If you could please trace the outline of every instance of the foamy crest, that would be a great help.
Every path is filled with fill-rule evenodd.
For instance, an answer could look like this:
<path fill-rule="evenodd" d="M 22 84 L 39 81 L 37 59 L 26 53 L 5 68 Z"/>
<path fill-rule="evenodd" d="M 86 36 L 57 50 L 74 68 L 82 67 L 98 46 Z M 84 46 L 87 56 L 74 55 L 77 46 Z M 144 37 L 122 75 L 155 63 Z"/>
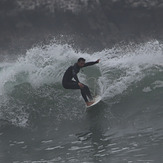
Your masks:
<path fill-rule="evenodd" d="M 143 44 L 135 46 L 129 46 L 124 49 L 125 48 L 115 48 L 108 50 L 95 54 L 96 56 L 101 55 L 101 62 L 99 66 L 99 67 L 101 71 L 101 77 L 99 77 L 99 82 L 101 89 L 101 93 L 104 99 L 111 98 L 122 93 L 130 86 L 134 83 L 138 82 L 139 81 L 143 78 L 148 75 L 151 75 L 152 69 L 155 68 L 161 70 L 163 67 L 163 55 L 162 51 L 163 47 L 158 41 L 153 41 L 155 42 L 150 42 Z"/>

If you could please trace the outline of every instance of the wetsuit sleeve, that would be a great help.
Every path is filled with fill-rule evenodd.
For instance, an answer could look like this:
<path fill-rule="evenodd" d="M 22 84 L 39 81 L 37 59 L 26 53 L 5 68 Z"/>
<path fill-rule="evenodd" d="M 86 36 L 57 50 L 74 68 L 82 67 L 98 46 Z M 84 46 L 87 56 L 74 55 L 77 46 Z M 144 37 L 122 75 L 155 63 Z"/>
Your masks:
<path fill-rule="evenodd" d="M 72 74 L 74 79 L 79 83 L 79 78 L 78 80 L 77 74 L 73 68 L 72 70 Z"/>
<path fill-rule="evenodd" d="M 86 64 L 82 67 L 85 67 L 93 65 L 99 62 L 96 61 L 94 62 L 90 62 L 84 63 Z"/>

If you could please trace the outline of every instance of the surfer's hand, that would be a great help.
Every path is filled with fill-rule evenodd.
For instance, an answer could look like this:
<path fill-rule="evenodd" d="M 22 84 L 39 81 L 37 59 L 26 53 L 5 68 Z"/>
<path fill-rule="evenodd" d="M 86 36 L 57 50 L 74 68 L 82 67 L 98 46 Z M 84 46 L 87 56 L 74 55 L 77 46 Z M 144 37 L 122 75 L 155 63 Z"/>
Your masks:
<path fill-rule="evenodd" d="M 99 59 L 95 62 L 99 63 L 100 59 Z"/>
<path fill-rule="evenodd" d="M 82 88 L 85 86 L 81 83 L 78 83 L 79 87 Z"/>

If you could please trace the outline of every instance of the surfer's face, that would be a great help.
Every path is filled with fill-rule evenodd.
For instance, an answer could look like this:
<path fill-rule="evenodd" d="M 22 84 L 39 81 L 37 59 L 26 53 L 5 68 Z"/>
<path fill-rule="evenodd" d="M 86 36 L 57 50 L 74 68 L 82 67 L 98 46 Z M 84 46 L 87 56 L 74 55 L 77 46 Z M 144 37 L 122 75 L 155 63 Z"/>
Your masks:
<path fill-rule="evenodd" d="M 84 66 L 85 65 L 85 61 L 81 61 L 77 63 L 79 64 L 78 65 L 80 68 Z"/>

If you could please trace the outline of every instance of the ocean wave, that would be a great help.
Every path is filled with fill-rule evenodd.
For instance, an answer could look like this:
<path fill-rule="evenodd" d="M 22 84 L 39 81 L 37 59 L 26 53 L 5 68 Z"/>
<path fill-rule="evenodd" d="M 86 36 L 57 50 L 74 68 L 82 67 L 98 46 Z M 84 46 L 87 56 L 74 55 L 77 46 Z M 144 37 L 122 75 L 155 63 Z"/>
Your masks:
<path fill-rule="evenodd" d="M 53 43 L 49 45 L 41 46 L 37 46 L 28 50 L 25 56 L 18 57 L 16 60 L 11 63 L 3 62 L 0 65 L 0 91 L 1 95 L 0 104 L 0 119 L 6 120 L 15 125 L 22 126 L 27 126 L 35 122 L 36 119 L 40 117 L 52 117 L 59 121 L 66 119 L 82 118 L 84 110 L 84 103 L 79 92 L 77 91 L 72 91 L 63 89 L 61 83 L 62 77 L 67 67 L 75 63 L 80 56 L 84 57 L 88 61 L 99 59 L 101 59 L 100 63 L 85 70 L 79 74 L 80 81 L 89 85 L 93 92 L 95 88 L 96 94 L 102 95 L 102 101 L 106 103 L 108 106 L 115 103 L 119 103 L 121 98 L 129 95 L 133 96 L 137 95 L 138 96 L 144 93 L 149 93 L 154 92 L 152 96 L 155 97 L 155 91 L 160 91 L 157 89 L 162 89 L 162 80 L 163 66 L 162 59 L 163 55 L 162 53 L 163 45 L 156 41 L 152 41 L 146 43 L 137 45 L 133 44 L 126 46 L 117 46 L 111 49 L 108 49 L 98 52 L 92 54 L 77 52 L 74 49 L 67 45 L 61 45 Z M 94 87 L 94 81 L 89 80 L 91 76 L 96 79 L 96 87 Z M 141 88 L 138 94 L 136 90 Z"/>

